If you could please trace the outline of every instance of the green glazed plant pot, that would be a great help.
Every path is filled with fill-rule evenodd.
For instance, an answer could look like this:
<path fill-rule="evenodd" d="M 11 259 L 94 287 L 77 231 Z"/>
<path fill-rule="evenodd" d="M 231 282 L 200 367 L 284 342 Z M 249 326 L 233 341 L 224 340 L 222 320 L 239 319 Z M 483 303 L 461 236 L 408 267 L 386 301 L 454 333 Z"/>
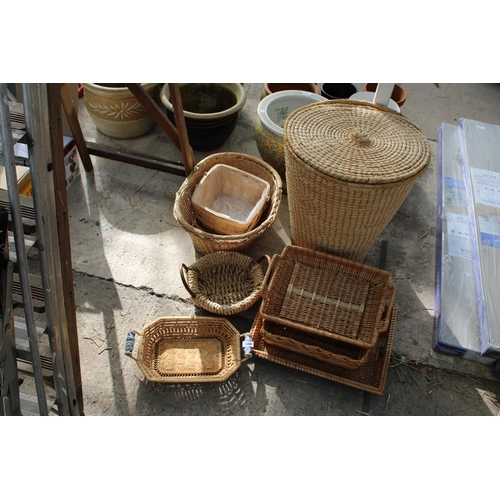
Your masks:
<path fill-rule="evenodd" d="M 284 137 L 271 131 L 269 128 L 265 127 L 259 117 L 257 116 L 254 130 L 256 143 L 261 157 L 264 161 L 273 167 L 279 174 L 283 181 L 285 180 L 285 168 L 284 145 Z"/>
<path fill-rule="evenodd" d="M 297 90 L 288 90 L 286 91 L 279 91 L 271 94 L 260 101 L 257 110 L 257 116 L 254 130 L 256 143 L 262 159 L 278 171 L 285 187 L 286 184 L 286 174 L 284 148 L 284 124 L 289 114 L 302 107 L 317 102 L 325 101 L 326 98 L 315 93 Z"/>

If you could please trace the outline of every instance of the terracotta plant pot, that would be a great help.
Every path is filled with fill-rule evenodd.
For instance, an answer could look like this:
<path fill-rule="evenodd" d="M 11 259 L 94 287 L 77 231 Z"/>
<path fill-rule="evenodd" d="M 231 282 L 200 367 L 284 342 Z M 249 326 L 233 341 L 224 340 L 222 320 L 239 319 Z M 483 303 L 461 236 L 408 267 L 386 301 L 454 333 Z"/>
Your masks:
<path fill-rule="evenodd" d="M 292 90 L 297 90 L 314 93 L 319 95 L 320 91 L 318 87 L 315 83 L 265 83 L 261 95 L 261 99 L 273 93 L 281 91 Z"/>
<path fill-rule="evenodd" d="M 144 135 L 153 129 L 155 121 L 124 84 L 111 84 L 83 83 L 84 93 L 84 101 L 87 109 L 98 130 L 109 137 L 124 139 L 135 138 Z M 158 100 L 160 86 L 155 83 L 143 83 L 142 86 L 154 100 Z"/>
<path fill-rule="evenodd" d="M 242 84 L 236 83 L 183 83 L 179 85 L 188 138 L 191 146 L 196 151 L 206 151 L 213 150 L 219 147 L 230 137 L 236 125 L 238 114 L 246 102 L 246 92 Z M 168 83 L 161 88 L 160 98 L 167 111 L 167 116 L 175 125 L 174 109 L 170 99 Z"/>
<path fill-rule="evenodd" d="M 290 90 L 288 91 L 282 91 L 271 94 L 260 101 L 257 111 L 257 116 L 255 128 L 255 136 L 258 149 L 263 160 L 277 170 L 285 186 L 286 179 L 285 170 L 284 143 L 284 133 L 283 129 L 284 123 L 288 115 L 297 109 L 310 104 L 326 100 L 326 98 L 313 93 L 296 90 Z"/>
<path fill-rule="evenodd" d="M 351 95 L 355 94 L 358 90 L 352 83 L 322 83 L 320 91 L 321 95 L 330 100 L 337 99 L 348 99 Z"/>
<path fill-rule="evenodd" d="M 395 83 L 393 91 L 391 95 L 391 99 L 400 107 L 404 104 L 407 96 L 406 91 L 399 85 Z M 368 92 L 376 92 L 377 87 L 378 83 L 365 83 L 364 90 Z"/>

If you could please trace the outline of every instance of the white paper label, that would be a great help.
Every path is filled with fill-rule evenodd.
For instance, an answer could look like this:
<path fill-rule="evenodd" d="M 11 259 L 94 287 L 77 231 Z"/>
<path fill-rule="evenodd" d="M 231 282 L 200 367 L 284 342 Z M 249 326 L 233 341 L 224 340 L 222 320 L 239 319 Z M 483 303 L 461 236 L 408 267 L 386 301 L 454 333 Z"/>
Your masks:
<path fill-rule="evenodd" d="M 472 168 L 471 171 L 474 190 L 475 203 L 497 208 L 500 208 L 500 173 L 476 168 Z"/>
<path fill-rule="evenodd" d="M 470 227 L 469 225 L 468 216 L 457 214 L 448 214 L 447 219 L 448 254 L 452 256 L 468 259 L 472 259 L 471 248 Z"/>
<path fill-rule="evenodd" d="M 477 218 L 479 222 L 479 228 L 481 235 L 481 243 L 484 245 L 496 248 L 500 248 L 500 216 L 491 216 L 484 214 L 478 214 Z"/>

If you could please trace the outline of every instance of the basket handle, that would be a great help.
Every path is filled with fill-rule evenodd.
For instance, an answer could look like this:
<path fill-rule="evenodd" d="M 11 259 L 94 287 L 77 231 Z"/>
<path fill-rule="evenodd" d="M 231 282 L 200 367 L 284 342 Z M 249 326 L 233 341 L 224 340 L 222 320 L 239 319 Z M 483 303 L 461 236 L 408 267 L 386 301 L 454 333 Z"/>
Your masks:
<path fill-rule="evenodd" d="M 250 333 L 246 333 L 239 336 L 243 338 L 242 345 L 243 350 L 244 354 L 244 361 L 245 361 L 251 358 L 254 345 L 253 339 L 251 334 Z"/>
<path fill-rule="evenodd" d="M 192 291 L 189 286 L 187 282 L 185 274 L 187 274 L 187 273 L 189 269 L 184 263 L 181 263 L 179 269 L 181 279 L 186 289 L 193 298 L 197 297 L 196 296 Z"/>
<path fill-rule="evenodd" d="M 125 355 L 130 357 L 133 359 L 138 360 L 133 355 L 134 346 L 135 342 L 135 336 L 137 335 L 141 336 L 141 333 L 135 330 L 128 332 L 126 337 L 124 353 Z"/>
<path fill-rule="evenodd" d="M 268 284 L 270 281 L 272 276 L 273 270 L 277 267 L 277 263 L 281 260 L 281 255 L 275 254 L 268 262 L 268 268 L 263 280 L 261 287 L 261 296 L 265 299 L 268 294 Z"/>
<path fill-rule="evenodd" d="M 271 259 L 268 254 L 263 254 L 257 261 L 258 265 L 259 264 L 265 259 L 266 259 L 267 263 L 268 270 L 271 264 Z"/>
<path fill-rule="evenodd" d="M 386 292 L 382 300 L 383 309 L 381 317 L 379 321 L 380 324 L 377 327 L 377 332 L 382 333 L 388 329 L 391 317 L 391 313 L 395 298 L 396 294 L 396 288 L 393 286 L 386 287 Z M 390 301 L 387 303 L 387 299 Z"/>

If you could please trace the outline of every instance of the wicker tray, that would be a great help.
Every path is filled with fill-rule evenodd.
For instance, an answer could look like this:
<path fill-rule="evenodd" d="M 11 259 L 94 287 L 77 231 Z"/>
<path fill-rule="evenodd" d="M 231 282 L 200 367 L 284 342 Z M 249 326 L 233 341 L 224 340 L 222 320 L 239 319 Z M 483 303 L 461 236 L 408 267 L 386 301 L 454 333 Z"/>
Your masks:
<path fill-rule="evenodd" d="M 202 257 L 189 267 L 184 264 L 180 264 L 180 275 L 183 283 L 196 305 L 210 312 L 224 316 L 238 313 L 248 309 L 261 298 L 261 287 L 264 277 L 264 271 L 260 263 L 265 257 L 270 262 L 269 257 L 265 255 L 256 262 L 253 258 L 237 252 L 220 251 L 209 254 Z"/>
<path fill-rule="evenodd" d="M 237 251 L 242 252 L 251 246 L 273 223 L 276 217 L 282 197 L 282 181 L 277 171 L 261 159 L 242 153 L 229 153 L 224 152 L 210 155 L 197 164 L 194 171 L 187 177 L 176 194 L 173 213 L 180 226 L 188 233 L 192 240 L 195 248 L 202 254 L 207 254 L 218 251 Z M 214 166 L 221 163 L 234 167 L 263 179 L 270 184 L 269 201 L 255 228 L 242 234 L 234 235 L 221 235 L 213 233 L 200 224 L 196 217 L 192 202 L 192 196 L 195 189 L 206 173 Z"/>
<path fill-rule="evenodd" d="M 378 333 L 387 329 L 390 315 L 383 316 L 387 307 L 390 312 L 397 290 L 393 287 L 390 273 L 367 265 L 313 250 L 290 245 L 283 250 L 282 255 L 275 255 L 269 268 L 263 287 L 263 302 L 261 308 L 262 317 L 267 320 L 287 327 L 345 342 L 363 348 L 374 347 Z"/>
<path fill-rule="evenodd" d="M 370 350 L 342 342 L 303 332 L 299 330 L 282 326 L 263 319 L 262 330 L 262 336 L 265 343 L 271 345 L 287 350 L 292 351 L 309 356 L 324 362 L 351 370 L 357 369 L 367 362 Z"/>
<path fill-rule="evenodd" d="M 141 332 L 135 330 L 128 334 L 125 350 L 125 354 L 135 359 L 138 365 L 148 380 L 152 382 L 168 383 L 191 382 L 221 382 L 226 380 L 241 366 L 240 334 L 226 318 L 199 317 L 161 317 L 144 327 Z M 138 334 L 137 356 L 134 358 L 134 339 Z"/>
<path fill-rule="evenodd" d="M 395 332 L 397 313 L 397 305 L 394 305 L 391 310 L 388 328 L 385 332 L 381 332 L 374 347 L 370 349 L 367 361 L 356 370 L 352 370 L 333 365 L 309 356 L 268 344 L 264 340 L 262 327 L 263 317 L 258 313 L 250 331 L 255 345 L 253 352 L 254 356 L 263 359 L 349 386 L 378 395 L 384 395 L 390 359 Z"/>

